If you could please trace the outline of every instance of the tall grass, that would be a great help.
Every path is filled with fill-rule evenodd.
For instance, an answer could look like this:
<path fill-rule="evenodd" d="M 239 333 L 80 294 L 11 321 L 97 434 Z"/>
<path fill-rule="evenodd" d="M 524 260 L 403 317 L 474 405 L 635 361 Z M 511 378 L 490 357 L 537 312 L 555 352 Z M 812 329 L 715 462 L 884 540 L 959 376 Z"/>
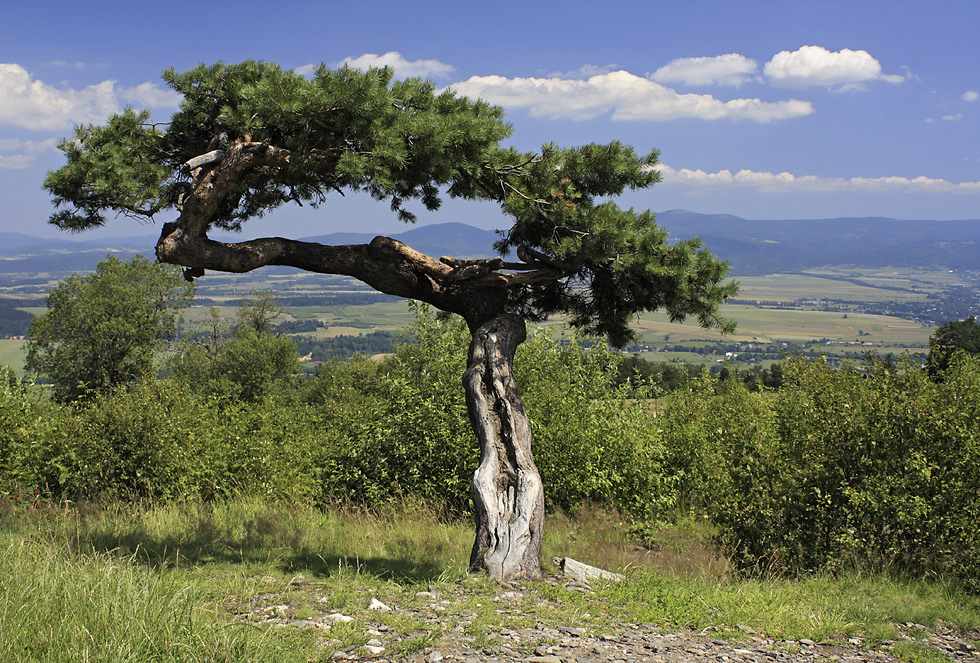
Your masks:
<path fill-rule="evenodd" d="M 627 523 L 611 512 L 582 510 L 575 518 L 560 514 L 548 518 L 546 557 L 565 556 L 626 573 L 626 582 L 594 587 L 595 593 L 568 592 L 563 583 L 528 583 L 523 588 L 531 597 L 519 611 L 499 611 L 502 587 L 465 575 L 471 538 L 470 525 L 423 503 L 407 501 L 372 510 L 340 505 L 325 509 L 239 496 L 211 504 L 197 503 L 0 506 L 0 661 L 299 661 L 328 659 L 335 648 L 363 645 L 370 623 L 382 622 L 405 639 L 389 652 L 401 656 L 438 641 L 447 626 L 464 613 L 476 642 L 497 630 L 541 623 L 611 629 L 622 622 L 718 629 L 719 634 L 743 638 L 742 625 L 776 638 L 817 640 L 859 636 L 878 641 L 896 637 L 894 622 L 913 622 L 931 627 L 953 623 L 966 632 L 980 625 L 980 601 L 943 582 L 905 582 L 879 575 L 818 575 L 802 579 L 739 579 L 698 523 L 685 522 L 645 534 L 646 545 L 636 546 Z M 249 606 L 286 604 L 296 617 L 342 612 L 354 619 L 329 631 L 283 627 L 250 619 Z M 440 620 L 418 619 L 419 593 L 432 589 L 447 599 Z M 368 598 L 374 596 L 399 608 L 388 615 L 367 612 Z"/>
<path fill-rule="evenodd" d="M 140 564 L 134 555 L 126 557 L 110 551 L 79 554 L 72 542 L 49 536 L 33 536 L 16 540 L 8 535 L 3 543 L 0 566 L 0 660 L 13 662 L 26 661 L 76 662 L 83 661 L 193 661 L 294 660 L 299 651 L 311 649 L 311 645 L 276 632 L 230 627 L 207 598 L 209 587 L 190 581 L 184 575 Z"/>

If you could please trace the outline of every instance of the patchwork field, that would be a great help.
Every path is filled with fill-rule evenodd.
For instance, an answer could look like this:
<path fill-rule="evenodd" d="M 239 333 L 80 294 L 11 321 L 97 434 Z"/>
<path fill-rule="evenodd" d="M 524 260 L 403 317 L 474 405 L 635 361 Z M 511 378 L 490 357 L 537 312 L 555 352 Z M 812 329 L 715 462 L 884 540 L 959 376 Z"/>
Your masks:
<path fill-rule="evenodd" d="M 906 279 L 883 277 L 876 280 L 873 286 L 871 279 L 843 280 L 850 277 L 839 276 L 832 278 L 807 274 L 776 274 L 776 275 L 741 277 L 737 279 L 741 286 L 738 300 L 775 301 L 787 303 L 794 302 L 800 299 L 826 299 L 873 302 L 884 301 L 924 301 L 929 293 L 918 283 L 918 291 L 912 292 L 914 285 L 912 281 Z"/>
<path fill-rule="evenodd" d="M 14 369 L 20 375 L 24 375 L 23 367 L 26 354 L 23 349 L 24 341 L 16 340 L 0 339 L 0 365 L 5 365 Z"/>
<path fill-rule="evenodd" d="M 742 288 L 735 302 L 722 307 L 721 313 L 737 322 L 737 333 L 727 336 L 701 328 L 694 322 L 672 324 L 664 313 L 644 314 L 634 324 L 641 344 L 659 352 L 646 357 L 661 361 L 716 362 L 718 352 L 739 351 L 768 344 L 775 348 L 802 349 L 834 355 L 854 355 L 867 350 L 896 353 L 924 351 L 935 326 L 915 321 L 902 307 L 924 308 L 957 287 L 975 301 L 980 275 L 939 269 L 919 270 L 893 268 L 869 270 L 847 266 L 792 274 L 778 274 L 737 278 Z M 320 339 L 402 330 L 414 317 L 406 301 L 379 297 L 368 287 L 350 278 L 295 272 L 267 272 L 263 270 L 251 275 L 211 274 L 198 281 L 198 304 L 184 311 L 185 329 L 205 329 L 211 316 L 210 309 L 216 306 L 224 319 L 232 320 L 239 302 L 255 291 L 272 291 L 285 303 L 287 321 L 316 322 L 316 328 L 301 333 L 305 336 Z M 42 297 L 50 283 L 4 285 L 0 278 L 0 294 L 24 299 Z M 0 340 L 0 362 L 21 370 L 24 354 L 21 341 Z M 563 320 L 555 318 L 542 325 L 557 334 L 563 333 Z M 36 306 L 21 308 L 37 315 L 45 309 Z M 732 361 L 754 362 L 744 354 Z"/>
<path fill-rule="evenodd" d="M 701 329 L 695 322 L 680 324 L 670 322 L 665 314 L 659 313 L 642 315 L 634 327 L 645 341 L 654 343 L 665 340 L 668 335 L 672 342 L 691 340 L 750 342 L 811 341 L 824 339 L 873 341 L 891 344 L 925 344 L 934 329 L 912 321 L 894 317 L 868 314 L 843 314 L 834 312 L 778 309 L 765 309 L 743 305 L 725 305 L 720 309 L 723 315 L 736 321 L 739 327 L 734 335 L 725 336 L 714 330 Z"/>

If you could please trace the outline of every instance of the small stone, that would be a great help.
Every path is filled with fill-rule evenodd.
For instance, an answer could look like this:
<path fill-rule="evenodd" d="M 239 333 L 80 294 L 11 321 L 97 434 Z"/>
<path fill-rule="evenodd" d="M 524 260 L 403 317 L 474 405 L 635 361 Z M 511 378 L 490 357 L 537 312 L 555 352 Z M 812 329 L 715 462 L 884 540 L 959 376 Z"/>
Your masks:
<path fill-rule="evenodd" d="M 335 623 L 345 623 L 353 621 L 353 617 L 339 613 L 333 613 L 324 617 L 328 621 Z"/>
<path fill-rule="evenodd" d="M 587 633 L 587 629 L 580 627 L 562 627 L 558 629 L 564 633 L 575 637 L 579 637 L 583 636 Z"/>
<path fill-rule="evenodd" d="M 809 647 L 814 647 L 816 643 L 809 639 L 804 639 L 799 639 L 799 643 L 804 646 Z"/>
<path fill-rule="evenodd" d="M 308 619 L 298 619 L 296 620 L 289 620 L 288 623 L 289 626 L 297 627 L 303 629 L 309 629 L 318 628 L 322 626 L 318 623 Z"/>
<path fill-rule="evenodd" d="M 536 655 L 526 659 L 527 663 L 562 663 L 562 659 L 560 657 L 553 655 Z"/>
<path fill-rule="evenodd" d="M 367 645 L 365 646 L 376 647 L 383 647 L 383 643 L 379 640 L 377 638 L 373 638 L 369 640 L 365 644 Z"/>
<path fill-rule="evenodd" d="M 444 656 L 439 650 L 432 650 L 426 657 L 426 661 L 429 663 L 436 663 L 443 660 Z"/>
<path fill-rule="evenodd" d="M 382 646 L 377 646 L 365 645 L 364 648 L 370 655 L 375 656 L 382 654 L 386 649 Z"/>
<path fill-rule="evenodd" d="M 392 608 L 375 598 L 372 598 L 370 603 L 367 610 L 382 612 L 391 612 Z"/>

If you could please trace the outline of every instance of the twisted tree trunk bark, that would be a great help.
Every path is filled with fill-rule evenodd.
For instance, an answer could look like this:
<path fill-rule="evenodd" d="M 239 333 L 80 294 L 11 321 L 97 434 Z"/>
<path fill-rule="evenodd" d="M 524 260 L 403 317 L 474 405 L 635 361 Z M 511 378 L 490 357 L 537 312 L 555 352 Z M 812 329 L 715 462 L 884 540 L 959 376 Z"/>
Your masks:
<path fill-rule="evenodd" d="M 195 223 L 181 222 L 165 224 L 156 248 L 159 261 L 186 266 L 185 278 L 197 278 L 207 269 L 240 273 L 266 265 L 287 265 L 313 272 L 350 275 L 385 293 L 425 301 L 441 309 L 463 315 L 473 335 L 464 384 L 471 423 L 481 445 L 481 461 L 471 483 L 476 513 L 476 538 L 470 560 L 470 570 L 485 569 L 498 581 L 540 578 L 544 507 L 542 481 L 531 455 L 531 430 L 514 375 L 513 364 L 515 350 L 526 337 L 526 325 L 521 317 L 503 313 L 509 287 L 557 276 L 556 267 L 543 263 L 526 263 L 529 269 L 503 275 L 494 271 L 503 265 L 498 261 L 470 263 L 447 258 L 436 260 L 390 238 L 378 237 L 367 245 L 329 246 L 280 238 L 266 238 L 237 243 L 217 242 L 192 229 L 204 227 L 200 218 Z M 538 254 L 526 254 L 529 261 Z"/>
<path fill-rule="evenodd" d="M 543 532 L 544 502 L 542 481 L 531 454 L 531 430 L 513 372 L 513 359 L 517 346 L 526 339 L 526 325 L 520 317 L 510 314 L 500 314 L 479 326 L 473 333 L 464 385 L 470 419 L 481 446 L 481 460 L 471 483 L 476 519 L 476 538 L 470 560 L 470 571 L 486 569 L 494 579 L 504 582 L 520 579 L 539 579 L 541 575 L 540 557 Z"/>

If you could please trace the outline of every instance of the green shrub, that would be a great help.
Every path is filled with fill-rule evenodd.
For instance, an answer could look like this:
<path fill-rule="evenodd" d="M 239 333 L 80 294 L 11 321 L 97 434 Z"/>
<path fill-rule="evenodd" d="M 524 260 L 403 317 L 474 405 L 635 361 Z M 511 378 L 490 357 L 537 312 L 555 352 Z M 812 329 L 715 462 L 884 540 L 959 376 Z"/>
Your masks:
<path fill-rule="evenodd" d="M 117 496 L 167 498 L 210 497 L 241 492 L 308 499 L 320 496 L 319 474 L 329 432 L 324 432 L 317 413 L 309 408 L 265 401 L 259 404 L 229 402 L 196 394 L 181 382 L 165 380 L 141 383 L 91 398 L 88 402 L 70 407 L 32 399 L 27 392 L 11 396 L 0 393 L 0 412 L 10 425 L 0 429 L 0 448 L 5 451 L 0 469 L 6 484 L 36 488 L 55 497 L 72 499 Z"/>
<path fill-rule="evenodd" d="M 470 481 L 479 459 L 479 446 L 468 419 L 462 383 L 470 335 L 461 319 L 438 316 L 422 306 L 410 331 L 410 342 L 400 345 L 393 356 L 376 366 L 364 358 L 324 364 L 310 384 L 301 390 L 305 402 L 318 404 L 335 433 L 339 445 L 330 454 L 331 469 L 322 474 L 329 494 L 368 503 L 407 494 L 438 500 L 459 511 L 470 510 Z M 615 387 L 620 356 L 601 345 L 586 351 L 577 344 L 559 343 L 542 334 L 534 334 L 517 349 L 515 368 L 533 430 L 535 458 L 545 484 L 545 494 L 550 507 L 571 510 L 591 502 L 646 515 L 670 511 L 674 502 L 673 481 L 665 478 L 662 466 L 667 451 L 651 425 L 652 415 L 644 402 L 629 399 L 626 390 Z"/>
<path fill-rule="evenodd" d="M 717 455 L 713 461 L 699 460 L 718 474 L 707 483 L 702 505 L 722 528 L 724 540 L 742 566 L 794 572 L 855 566 L 909 571 L 919 574 L 950 573 L 976 588 L 980 586 L 980 536 L 976 527 L 980 508 L 980 361 L 963 356 L 947 374 L 945 383 L 937 385 L 916 364 L 890 369 L 872 359 L 866 372 L 849 366 L 837 371 L 823 363 L 792 359 L 786 365 L 784 390 L 752 399 L 743 389 L 734 387 L 712 400 L 701 400 L 700 411 L 684 414 L 702 420 L 703 443 L 714 445 Z"/>
<path fill-rule="evenodd" d="M 636 399 L 628 385 L 616 386 L 622 357 L 603 344 L 596 344 L 586 350 L 578 343 L 561 343 L 542 333 L 534 334 L 518 350 L 515 367 L 534 434 L 534 455 L 545 485 L 545 496 L 551 506 L 571 511 L 588 503 L 607 505 L 628 513 L 646 517 L 661 517 L 675 508 L 676 480 L 665 473 L 667 452 L 662 438 L 654 425 L 654 417 L 645 399 Z"/>
<path fill-rule="evenodd" d="M 48 463 L 47 459 L 57 455 L 57 448 L 63 438 L 61 431 L 65 419 L 61 408 L 42 398 L 39 391 L 25 387 L 13 378 L 13 372 L 3 366 L 0 370 L 0 447 L 0 495 L 13 496 L 25 494 L 32 495 L 35 491 L 47 493 L 51 486 L 57 486 L 65 472 L 57 466 Z"/>

